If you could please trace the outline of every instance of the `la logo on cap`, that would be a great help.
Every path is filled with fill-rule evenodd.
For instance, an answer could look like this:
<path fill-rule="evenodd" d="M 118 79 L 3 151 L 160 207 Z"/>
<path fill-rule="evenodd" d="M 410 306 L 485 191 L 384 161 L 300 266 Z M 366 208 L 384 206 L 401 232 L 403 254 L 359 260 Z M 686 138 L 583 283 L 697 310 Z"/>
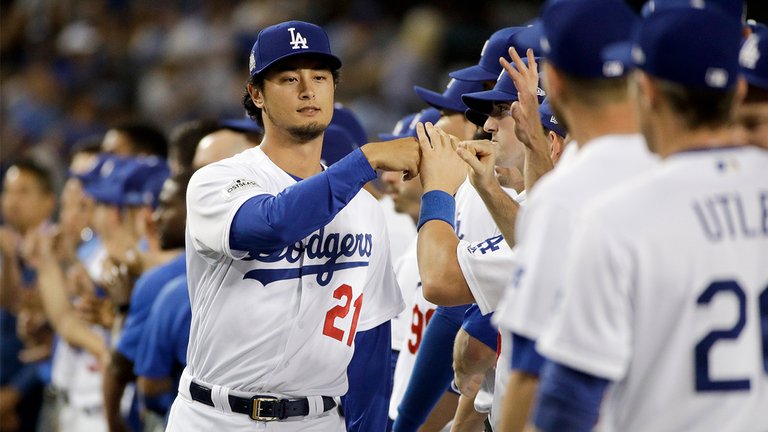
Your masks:
<path fill-rule="evenodd" d="M 288 29 L 291 35 L 291 40 L 290 44 L 294 50 L 299 49 L 309 49 L 306 38 L 302 37 L 301 33 L 295 31 L 294 26 Z"/>

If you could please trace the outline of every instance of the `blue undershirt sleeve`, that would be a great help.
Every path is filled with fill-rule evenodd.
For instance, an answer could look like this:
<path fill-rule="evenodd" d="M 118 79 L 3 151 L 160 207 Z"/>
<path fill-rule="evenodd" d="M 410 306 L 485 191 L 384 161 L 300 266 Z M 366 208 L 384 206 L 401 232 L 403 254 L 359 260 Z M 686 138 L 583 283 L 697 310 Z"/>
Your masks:
<path fill-rule="evenodd" d="M 390 373 L 392 357 L 391 350 L 391 322 L 388 321 L 372 329 L 358 333 L 355 337 L 355 351 L 347 371 L 349 387 L 347 393 L 342 399 L 347 431 L 383 431 L 387 428 L 389 403 L 393 379 Z"/>
<path fill-rule="evenodd" d="M 512 354 L 510 366 L 511 370 L 520 370 L 533 375 L 540 375 L 541 369 L 545 362 L 545 358 L 539 354 L 535 347 L 535 341 L 522 336 L 513 332 L 512 335 Z"/>
<path fill-rule="evenodd" d="M 533 415 L 533 421 L 536 427 L 543 432 L 557 431 L 588 432 L 592 430 L 597 422 L 600 406 L 605 389 L 610 382 L 606 379 L 587 374 L 557 363 L 547 361 L 543 367 L 536 406 Z"/>
<path fill-rule="evenodd" d="M 232 221 L 229 240 L 231 249 L 252 252 L 272 251 L 279 250 L 307 236 L 330 222 L 356 195 L 366 183 L 376 178 L 376 174 L 361 149 L 357 149 L 321 173 L 298 182 L 285 189 L 277 195 L 263 194 L 252 197 L 239 208 Z"/>

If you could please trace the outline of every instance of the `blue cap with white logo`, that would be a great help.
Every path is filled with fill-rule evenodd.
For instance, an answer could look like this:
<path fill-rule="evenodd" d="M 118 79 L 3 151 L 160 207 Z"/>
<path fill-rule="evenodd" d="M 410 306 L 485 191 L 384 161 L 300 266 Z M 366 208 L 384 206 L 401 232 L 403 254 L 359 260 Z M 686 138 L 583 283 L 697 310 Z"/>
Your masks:
<path fill-rule="evenodd" d="M 325 31 L 320 27 L 314 24 L 301 21 L 289 21 L 265 28 L 259 34 L 250 54 L 249 69 L 251 76 L 256 76 L 264 72 L 268 67 L 281 60 L 297 55 L 312 55 L 323 58 L 328 64 L 331 70 L 337 70 L 342 66 L 339 58 L 332 54 L 328 37 Z"/>
<path fill-rule="evenodd" d="M 463 94 L 482 91 L 484 84 L 480 81 L 467 81 L 451 79 L 445 90 L 442 94 L 417 86 L 413 87 L 418 96 L 426 103 L 431 106 L 441 110 L 448 110 L 456 112 L 463 113 L 467 108 L 461 99 Z"/>
<path fill-rule="evenodd" d="M 540 41 L 544 57 L 558 68 L 565 72 L 578 77 L 595 79 L 602 78 L 612 78 L 625 75 L 627 71 L 621 62 L 603 59 L 602 52 L 605 47 L 611 44 L 629 39 L 631 30 L 637 18 L 635 14 L 623 0 L 590 0 L 564 1 L 550 0 L 545 6 L 541 17 Z"/>
<path fill-rule="evenodd" d="M 768 90 L 768 28 L 764 27 L 759 27 L 743 42 L 739 56 L 739 61 L 742 73 L 750 85 Z"/>
<path fill-rule="evenodd" d="M 539 108 L 539 113 L 540 117 L 543 127 L 556 133 L 563 138 L 567 135 L 567 131 L 564 126 L 556 117 L 550 103 L 548 99 L 545 99 Z"/>
<path fill-rule="evenodd" d="M 165 160 L 157 157 L 124 157 L 112 155 L 101 155 L 92 169 L 77 177 L 82 181 L 85 192 L 98 202 L 118 206 L 134 206 L 149 205 L 155 208 L 159 202 L 159 197 L 163 182 L 170 176 L 170 170 Z"/>
<path fill-rule="evenodd" d="M 655 77 L 673 82 L 687 87 L 726 90 L 736 85 L 739 73 L 739 48 L 741 41 L 741 24 L 730 17 L 712 9 L 671 8 L 663 11 L 656 12 L 639 22 L 629 49 L 635 66 Z"/>
<path fill-rule="evenodd" d="M 428 122 L 434 124 L 440 119 L 440 111 L 434 108 L 430 107 L 419 112 L 407 115 L 398 121 L 391 134 L 379 134 L 379 138 L 383 140 L 390 140 L 409 137 L 416 137 L 416 126 L 419 122 L 424 123 Z"/>
<path fill-rule="evenodd" d="M 495 81 L 502 68 L 498 58 L 502 57 L 510 61 L 508 49 L 513 46 L 520 52 L 526 50 L 529 46 L 519 46 L 514 43 L 513 36 L 526 27 L 509 27 L 497 31 L 486 41 L 481 52 L 481 56 L 478 64 L 449 73 L 450 78 L 468 81 Z M 538 43 L 533 50 L 538 51 Z"/>
<path fill-rule="evenodd" d="M 518 91 L 512 79 L 506 71 L 502 71 L 494 88 L 491 90 L 465 94 L 461 98 L 470 110 L 486 115 L 492 113 L 494 102 L 512 102 L 518 100 Z M 539 103 L 543 101 L 545 94 L 544 90 L 539 86 L 537 92 Z M 469 120 L 476 124 L 478 123 L 472 117 L 479 118 L 471 113 L 469 115 L 465 112 Z M 527 58 L 523 58 L 523 63 L 527 65 Z"/>

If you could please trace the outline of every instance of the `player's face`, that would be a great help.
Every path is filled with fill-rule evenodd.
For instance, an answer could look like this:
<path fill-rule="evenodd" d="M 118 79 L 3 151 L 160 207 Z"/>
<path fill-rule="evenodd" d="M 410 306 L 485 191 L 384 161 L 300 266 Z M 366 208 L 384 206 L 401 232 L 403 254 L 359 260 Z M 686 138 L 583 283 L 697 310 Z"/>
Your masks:
<path fill-rule="evenodd" d="M 59 217 L 61 229 L 69 236 L 74 238 L 78 238 L 84 229 L 90 225 L 91 218 L 94 206 L 93 202 L 83 191 L 82 185 L 78 179 L 71 178 L 66 181 L 61 194 L 61 205 Z"/>
<path fill-rule="evenodd" d="M 736 142 L 759 146 L 768 150 L 768 101 L 766 102 L 760 102 L 746 103 L 739 106 L 736 115 L 736 124 L 734 130 L 735 135 L 734 140 Z"/>
<path fill-rule="evenodd" d="M 472 138 L 477 128 L 475 125 L 466 119 L 463 113 L 451 111 L 441 111 L 441 116 L 435 126 L 449 134 L 455 136 L 461 140 L 468 140 Z"/>
<path fill-rule="evenodd" d="M 153 215 L 157 226 L 158 236 L 161 248 L 165 250 L 184 246 L 184 236 L 186 213 L 185 201 L 180 191 L 178 183 L 172 179 L 168 179 L 164 183 L 159 198 L 159 204 Z"/>
<path fill-rule="evenodd" d="M 494 103 L 494 108 L 484 125 L 484 130 L 492 135 L 491 141 L 499 145 L 496 166 L 511 168 L 516 168 L 522 172 L 524 161 L 524 145 L 520 142 L 515 133 L 515 127 L 516 123 L 510 112 L 511 104 L 506 102 Z"/>
<path fill-rule="evenodd" d="M 408 181 L 402 181 L 402 172 L 388 172 L 382 173 L 382 179 L 386 186 L 386 192 L 393 200 L 395 210 L 400 213 L 406 214 L 417 220 L 420 208 L 422 189 L 420 181 L 417 177 Z"/>
<path fill-rule="evenodd" d="M 257 96 L 255 104 L 264 111 L 265 129 L 277 128 L 286 132 L 299 142 L 306 142 L 319 138 L 330 123 L 333 113 L 335 85 L 332 73 L 326 64 L 320 60 L 304 57 L 294 57 L 279 63 L 265 73 L 262 91 Z"/>
<path fill-rule="evenodd" d="M 13 166 L 7 170 L 3 183 L 2 198 L 2 212 L 4 220 L 18 232 L 23 233 L 37 226 L 51 216 L 56 202 L 53 194 L 45 192 L 33 172 Z"/>

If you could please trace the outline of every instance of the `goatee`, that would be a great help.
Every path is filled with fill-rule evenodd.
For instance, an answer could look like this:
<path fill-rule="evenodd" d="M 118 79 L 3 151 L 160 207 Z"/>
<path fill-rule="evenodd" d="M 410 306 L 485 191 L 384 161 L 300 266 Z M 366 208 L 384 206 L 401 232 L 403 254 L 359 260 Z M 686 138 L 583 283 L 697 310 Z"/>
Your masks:
<path fill-rule="evenodd" d="M 320 136 L 324 132 L 328 125 L 323 125 L 319 123 L 313 123 L 308 125 L 293 127 L 288 128 L 288 131 L 295 140 L 302 142 L 308 142 Z"/>

